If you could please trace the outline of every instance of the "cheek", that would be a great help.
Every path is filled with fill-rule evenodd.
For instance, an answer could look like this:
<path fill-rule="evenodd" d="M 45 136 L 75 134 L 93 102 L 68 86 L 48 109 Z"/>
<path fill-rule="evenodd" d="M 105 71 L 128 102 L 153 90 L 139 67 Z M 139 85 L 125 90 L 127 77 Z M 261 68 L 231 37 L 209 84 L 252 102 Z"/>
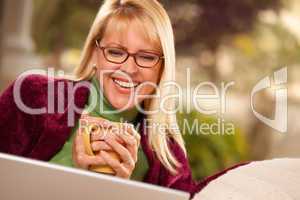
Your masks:
<path fill-rule="evenodd" d="M 144 74 L 143 75 L 143 82 L 145 83 L 138 92 L 140 94 L 146 95 L 148 94 L 152 94 L 158 87 L 159 82 L 160 78 L 160 70 L 158 69 L 159 70 L 149 72 Z"/>
<path fill-rule="evenodd" d="M 112 101 L 113 98 L 112 97 L 114 94 L 113 85 L 111 79 L 111 75 L 113 71 L 115 71 L 116 66 L 112 65 L 112 64 L 107 62 L 103 59 L 99 59 L 98 64 L 98 70 L 97 75 L 101 86 L 103 86 L 103 90 L 104 94 L 108 99 L 110 101 Z"/>
<path fill-rule="evenodd" d="M 104 70 L 111 70 L 115 68 L 116 67 L 115 64 L 110 63 L 108 62 L 101 56 L 98 63 L 98 67 L 99 71 Z"/>
<path fill-rule="evenodd" d="M 97 66 L 98 64 L 98 70 L 97 72 L 98 80 L 100 80 L 100 82 L 104 89 L 105 94 L 106 93 L 108 92 L 110 87 L 111 87 L 110 78 L 111 74 L 115 71 L 117 70 L 118 66 L 117 66 L 114 64 L 108 62 L 101 56 L 99 60 Z"/>

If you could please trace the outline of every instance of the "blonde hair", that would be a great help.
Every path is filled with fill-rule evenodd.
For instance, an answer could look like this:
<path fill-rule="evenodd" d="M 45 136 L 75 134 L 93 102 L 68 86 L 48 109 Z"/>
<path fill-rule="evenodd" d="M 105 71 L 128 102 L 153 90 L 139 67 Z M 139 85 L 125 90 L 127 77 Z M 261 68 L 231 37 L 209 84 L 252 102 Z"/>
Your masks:
<path fill-rule="evenodd" d="M 169 88 L 163 87 L 163 84 L 171 81 L 175 81 L 175 54 L 174 39 L 172 27 L 169 17 L 161 4 L 156 0 L 106 0 L 100 9 L 92 25 L 84 46 L 80 63 L 78 67 L 74 70 L 75 75 L 78 80 L 86 80 L 91 78 L 95 72 L 92 66 L 88 65 L 93 51 L 95 39 L 101 38 L 103 35 L 109 20 L 115 16 L 123 16 L 123 18 L 137 19 L 142 21 L 146 29 L 152 27 L 154 31 L 146 31 L 147 36 L 152 42 L 158 37 L 164 56 L 164 63 L 158 88 L 160 91 L 161 97 L 171 94 L 172 90 Z M 149 114 L 146 116 L 149 127 L 153 127 L 158 123 L 162 123 L 167 125 L 167 127 L 163 132 L 150 128 L 147 131 L 149 144 L 162 164 L 173 174 L 176 174 L 180 164 L 172 153 L 168 144 L 168 141 L 171 137 L 180 146 L 186 156 L 186 151 L 183 139 L 178 128 L 176 118 L 176 114 L 165 113 L 159 109 L 160 103 L 160 99 L 154 99 L 150 101 L 145 100 L 146 110 L 151 111 L 159 110 L 157 113 Z M 166 102 L 165 105 L 166 110 L 171 110 L 175 111 L 175 99 L 173 98 Z"/>

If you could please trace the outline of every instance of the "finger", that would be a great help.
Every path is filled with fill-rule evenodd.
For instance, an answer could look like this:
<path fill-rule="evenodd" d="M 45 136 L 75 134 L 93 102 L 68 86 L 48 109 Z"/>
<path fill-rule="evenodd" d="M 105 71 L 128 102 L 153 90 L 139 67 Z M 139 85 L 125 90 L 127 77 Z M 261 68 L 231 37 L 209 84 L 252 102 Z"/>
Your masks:
<path fill-rule="evenodd" d="M 126 145 L 126 147 L 130 153 L 130 155 L 131 155 L 134 162 L 136 163 L 138 159 L 138 145 L 136 144 L 134 145 Z"/>
<path fill-rule="evenodd" d="M 132 124 L 128 123 L 122 123 L 122 131 L 118 134 L 118 138 L 122 139 L 122 141 L 124 141 L 126 147 L 130 153 L 134 162 L 136 163 L 138 158 L 137 154 L 138 148 L 140 144 L 140 137 L 139 132 L 138 134 L 135 130 L 131 130 L 135 128 L 134 127 Z M 127 132 L 129 131 L 126 130 L 130 130 L 131 132 L 131 134 Z M 136 137 L 132 136 L 135 134 Z"/>
<path fill-rule="evenodd" d="M 112 132 L 109 132 L 109 134 L 107 134 L 104 140 L 106 141 L 107 139 L 111 139 L 115 140 L 119 143 L 123 145 L 124 145 L 124 141 L 117 135 L 120 135 Z"/>
<path fill-rule="evenodd" d="M 101 155 L 107 164 L 115 171 L 117 176 L 127 178 L 129 178 L 130 174 L 128 169 L 124 166 L 116 159 L 114 158 L 109 154 L 104 151 L 101 151 L 100 155 Z"/>
<path fill-rule="evenodd" d="M 137 142 L 136 138 L 129 134 L 128 133 L 126 130 L 125 132 L 124 130 L 125 134 L 121 134 L 117 135 L 123 140 L 121 141 L 124 141 L 126 145 L 135 146 L 139 143 Z M 126 131 L 127 133 L 126 135 Z"/>
<path fill-rule="evenodd" d="M 108 150 L 112 150 L 111 146 L 109 146 L 106 142 L 102 141 L 94 141 L 96 142 L 92 142 L 91 145 L 93 151 Z"/>
<path fill-rule="evenodd" d="M 91 141 L 105 140 L 106 137 L 109 131 L 104 128 L 96 132 L 92 132 L 90 138 L 91 136 Z"/>
<path fill-rule="evenodd" d="M 137 157 L 138 146 L 139 146 L 136 140 L 133 136 L 123 135 L 124 134 L 120 135 L 120 136 L 125 143 L 126 145 L 126 147 L 130 153 L 135 163 L 137 162 L 138 156 Z"/>
<path fill-rule="evenodd" d="M 139 145 L 141 137 L 139 133 L 135 130 L 134 125 L 129 123 L 125 123 L 125 127 L 127 132 L 128 133 L 134 137 L 135 137 Z"/>
<path fill-rule="evenodd" d="M 103 159 L 101 155 L 93 156 L 89 156 L 88 155 L 84 156 L 85 161 L 84 159 L 84 161 L 89 165 L 105 165 L 106 163 L 104 159 Z"/>
<path fill-rule="evenodd" d="M 86 169 L 91 165 L 105 165 L 106 163 L 104 159 L 101 156 L 97 155 L 99 156 L 90 156 L 83 154 L 78 154 L 78 157 L 77 155 L 76 160 L 79 166 Z"/>
<path fill-rule="evenodd" d="M 118 153 L 122 161 L 131 169 L 133 169 L 135 164 L 135 162 L 129 151 L 123 146 L 117 142 L 117 141 L 110 138 L 109 137 L 106 141 L 113 149 L 116 153 Z"/>
<path fill-rule="evenodd" d="M 85 147 L 83 139 L 83 135 L 81 134 L 77 134 L 74 141 L 75 149 L 76 153 L 83 153 L 81 154 L 85 153 Z M 79 130 L 78 132 L 80 132 Z"/>

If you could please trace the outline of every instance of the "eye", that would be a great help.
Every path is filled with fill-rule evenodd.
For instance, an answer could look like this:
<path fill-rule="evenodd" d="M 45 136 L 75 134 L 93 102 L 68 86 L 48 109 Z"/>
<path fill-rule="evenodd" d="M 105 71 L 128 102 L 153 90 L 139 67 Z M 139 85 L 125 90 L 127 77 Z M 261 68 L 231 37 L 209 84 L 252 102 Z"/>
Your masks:
<path fill-rule="evenodd" d="M 158 56 L 153 54 L 147 53 L 140 53 L 137 55 L 139 59 L 141 59 L 145 61 L 149 61 L 152 62 L 157 60 L 158 58 Z"/>
<path fill-rule="evenodd" d="M 122 57 L 127 54 L 126 53 L 124 50 L 116 48 L 107 48 L 106 51 L 109 56 L 118 57 Z"/>

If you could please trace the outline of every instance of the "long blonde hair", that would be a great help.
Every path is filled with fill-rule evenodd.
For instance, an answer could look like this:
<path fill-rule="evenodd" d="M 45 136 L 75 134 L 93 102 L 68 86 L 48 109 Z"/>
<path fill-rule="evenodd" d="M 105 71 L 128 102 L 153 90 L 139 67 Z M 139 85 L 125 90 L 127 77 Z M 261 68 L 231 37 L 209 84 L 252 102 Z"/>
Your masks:
<path fill-rule="evenodd" d="M 95 39 L 103 36 L 107 24 L 110 19 L 115 16 L 124 16 L 124 18 L 129 16 L 142 21 L 143 26 L 154 29 L 155 35 L 152 30 L 147 32 L 149 39 L 156 40 L 152 37 L 158 37 L 164 56 L 164 64 L 163 69 L 158 87 L 160 91 L 161 97 L 167 96 L 173 92 L 170 88 L 163 87 L 163 84 L 171 81 L 175 81 L 175 54 L 174 39 L 172 27 L 169 17 L 162 5 L 156 0 L 106 0 L 100 9 L 92 25 L 84 46 L 79 66 L 75 69 L 74 74 L 78 80 L 86 80 L 91 78 L 95 72 L 93 68 L 89 63 L 93 51 Z M 156 98 L 145 104 L 148 111 L 159 111 L 153 114 L 148 114 L 146 117 L 149 123 L 148 127 L 155 127 L 155 125 L 153 124 L 162 123 L 167 125 L 165 130 L 158 132 L 158 129 L 148 128 L 147 132 L 149 144 L 162 164 L 173 174 L 176 174 L 180 164 L 170 150 L 168 145 L 168 141 L 171 137 L 179 144 L 186 156 L 186 151 L 183 139 L 178 128 L 175 113 L 165 113 L 159 109 L 160 104 L 160 100 Z M 166 110 L 175 110 L 175 99 L 169 99 L 165 104 Z"/>

